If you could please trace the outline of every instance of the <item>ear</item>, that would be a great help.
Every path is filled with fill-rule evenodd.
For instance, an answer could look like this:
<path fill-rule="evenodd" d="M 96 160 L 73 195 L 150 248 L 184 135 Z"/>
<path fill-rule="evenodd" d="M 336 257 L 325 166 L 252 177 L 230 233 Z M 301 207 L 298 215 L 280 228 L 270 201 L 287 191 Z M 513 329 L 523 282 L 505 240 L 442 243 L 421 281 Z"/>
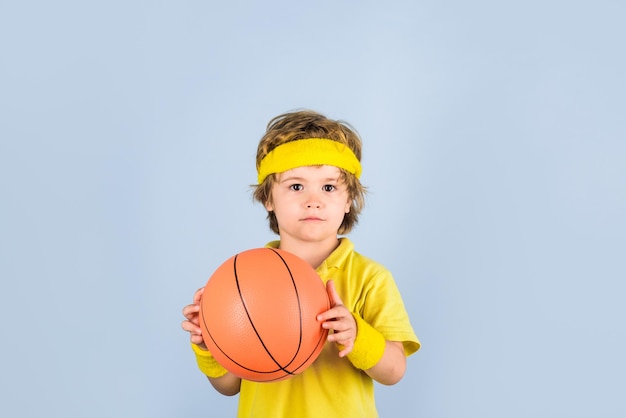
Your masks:
<path fill-rule="evenodd" d="M 353 201 L 349 199 L 346 203 L 345 208 L 344 210 L 346 214 L 350 212 L 352 202 Z"/>
<path fill-rule="evenodd" d="M 264 206 L 268 212 L 272 212 L 274 210 L 273 205 L 271 201 L 272 200 L 268 200 L 268 201 L 264 203 Z"/>

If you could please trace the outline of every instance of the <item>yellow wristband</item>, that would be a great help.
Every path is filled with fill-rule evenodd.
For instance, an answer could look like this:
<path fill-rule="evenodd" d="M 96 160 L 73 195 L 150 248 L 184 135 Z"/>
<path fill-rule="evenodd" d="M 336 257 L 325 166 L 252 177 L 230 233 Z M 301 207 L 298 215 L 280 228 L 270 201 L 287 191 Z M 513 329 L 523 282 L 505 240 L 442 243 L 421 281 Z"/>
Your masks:
<path fill-rule="evenodd" d="M 370 325 L 357 314 L 353 314 L 357 325 L 357 333 L 352 351 L 347 356 L 348 358 L 355 367 L 362 370 L 366 370 L 377 364 L 383 356 L 386 344 L 386 340 L 380 332 Z"/>
<path fill-rule="evenodd" d="M 212 378 L 216 378 L 225 375 L 228 371 L 216 361 L 212 354 L 207 350 L 203 350 L 197 345 L 192 343 L 192 348 L 196 356 L 197 363 L 200 370 L 207 376 Z"/>

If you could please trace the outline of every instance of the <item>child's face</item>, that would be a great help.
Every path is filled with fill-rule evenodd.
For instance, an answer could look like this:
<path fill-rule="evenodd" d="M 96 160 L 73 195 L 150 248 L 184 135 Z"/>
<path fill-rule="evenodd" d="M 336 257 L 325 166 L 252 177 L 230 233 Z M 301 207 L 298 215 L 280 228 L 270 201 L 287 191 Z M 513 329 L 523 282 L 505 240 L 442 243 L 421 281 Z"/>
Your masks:
<path fill-rule="evenodd" d="M 341 179 L 341 170 L 334 166 L 322 165 L 324 166 L 308 166 L 292 169 L 279 174 L 271 192 L 272 201 L 265 204 L 266 209 L 274 212 L 278 223 L 281 239 L 289 238 L 302 241 L 318 241 L 330 238 L 336 238 L 338 229 L 342 222 L 345 214 L 349 212 L 351 204 L 346 186 Z"/>

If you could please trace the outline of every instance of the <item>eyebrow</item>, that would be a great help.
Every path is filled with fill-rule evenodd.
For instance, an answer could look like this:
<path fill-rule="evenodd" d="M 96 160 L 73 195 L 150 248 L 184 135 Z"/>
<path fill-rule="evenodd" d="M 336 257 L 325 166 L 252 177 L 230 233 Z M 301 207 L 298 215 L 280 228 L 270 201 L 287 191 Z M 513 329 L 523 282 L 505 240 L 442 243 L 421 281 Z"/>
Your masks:
<path fill-rule="evenodd" d="M 297 181 L 304 182 L 306 179 L 302 177 L 294 176 L 288 176 L 280 179 L 280 183 L 282 183 L 290 181 Z M 340 177 L 329 177 L 321 180 L 323 181 L 321 182 L 338 182 L 340 181 Z"/>

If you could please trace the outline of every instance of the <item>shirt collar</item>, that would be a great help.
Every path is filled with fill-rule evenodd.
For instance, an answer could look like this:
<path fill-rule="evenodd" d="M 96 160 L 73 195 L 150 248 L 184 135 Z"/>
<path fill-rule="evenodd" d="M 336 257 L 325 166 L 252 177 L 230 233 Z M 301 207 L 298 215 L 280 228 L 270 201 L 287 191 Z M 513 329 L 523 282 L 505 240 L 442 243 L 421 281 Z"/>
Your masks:
<path fill-rule="evenodd" d="M 328 256 L 316 270 L 319 275 L 322 276 L 326 274 L 330 270 L 339 268 L 345 261 L 354 248 L 354 244 L 346 237 L 339 238 L 339 244 L 335 250 Z M 278 248 L 280 244 L 280 240 L 276 240 L 267 243 L 265 247 L 268 248 Z"/>

